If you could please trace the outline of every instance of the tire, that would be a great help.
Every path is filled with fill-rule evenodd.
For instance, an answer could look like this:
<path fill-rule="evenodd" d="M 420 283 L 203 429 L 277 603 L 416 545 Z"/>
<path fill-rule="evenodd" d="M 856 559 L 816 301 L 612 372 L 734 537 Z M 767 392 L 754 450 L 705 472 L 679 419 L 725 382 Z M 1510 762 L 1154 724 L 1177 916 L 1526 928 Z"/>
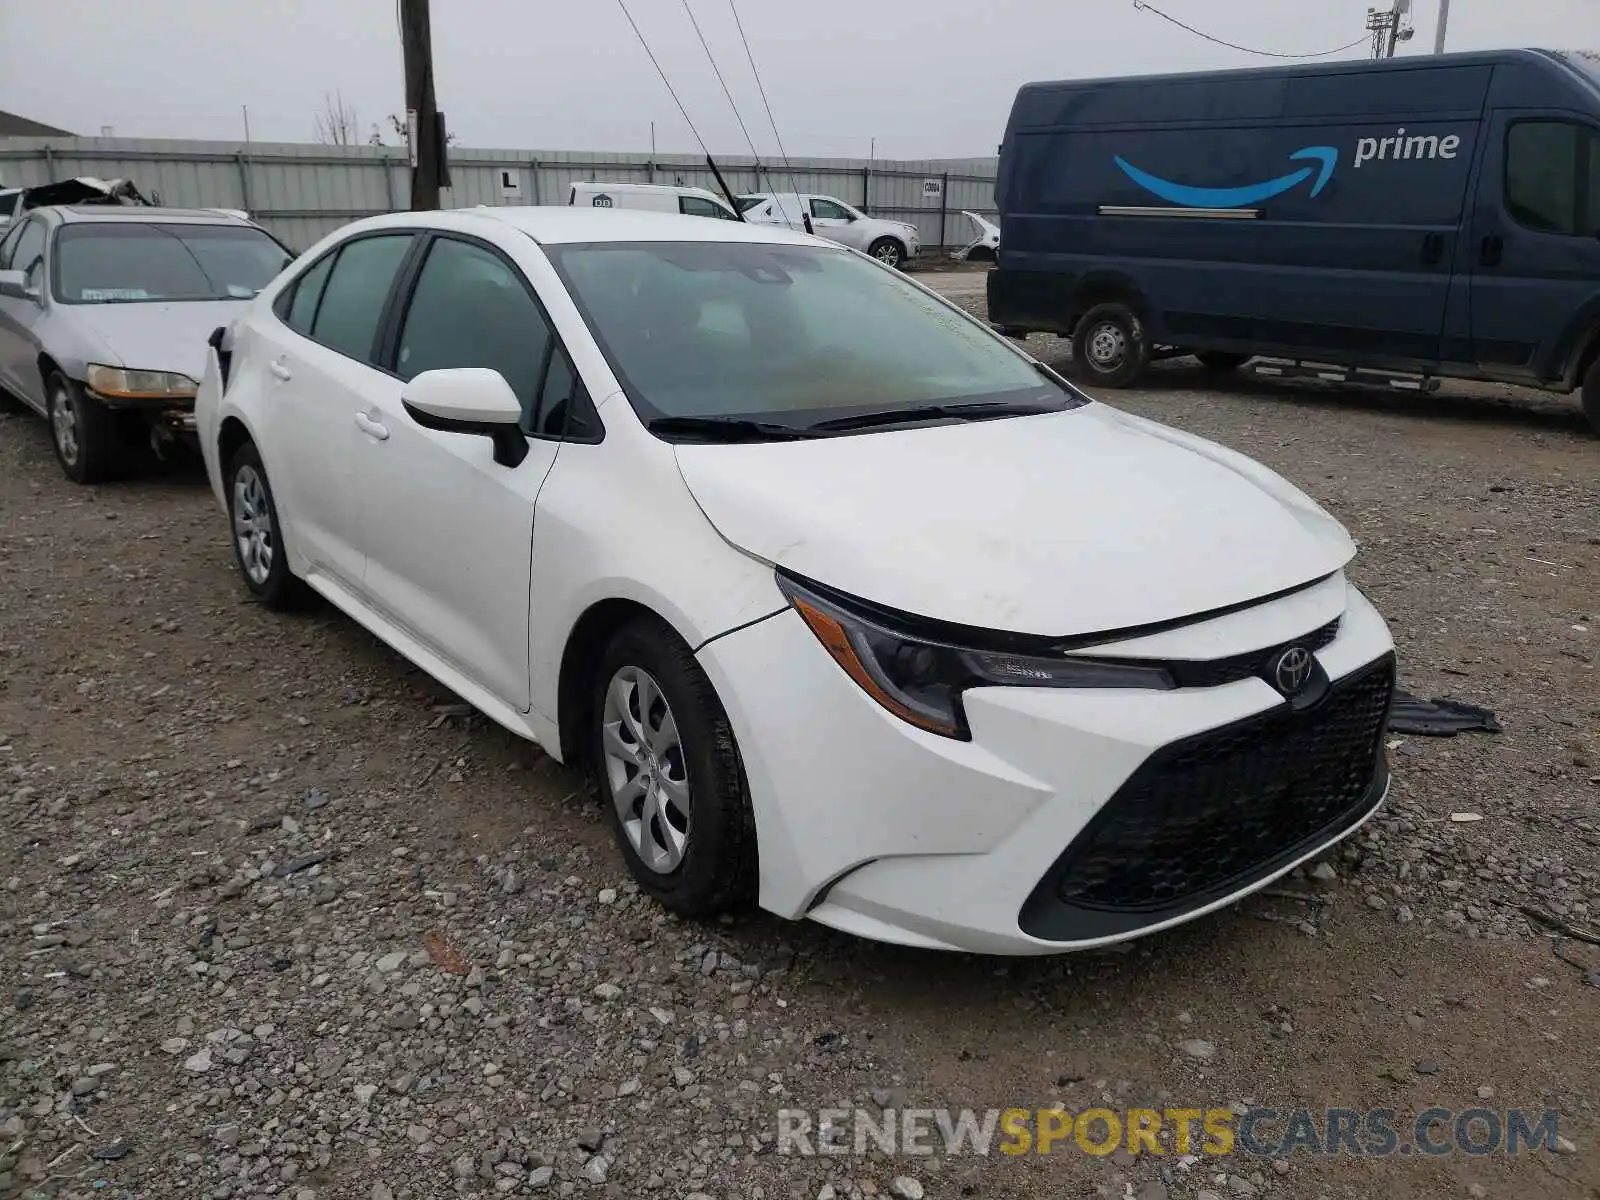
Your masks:
<path fill-rule="evenodd" d="M 591 756 L 597 786 L 614 834 L 631 873 L 641 888 L 670 910 L 694 918 L 709 917 L 751 904 L 757 892 L 757 845 L 753 815 L 731 726 L 710 682 L 685 643 L 658 619 L 644 617 L 620 628 L 602 653 L 595 676 L 589 713 Z"/>
<path fill-rule="evenodd" d="M 246 442 L 236 453 L 227 468 L 226 489 L 230 534 L 236 564 L 248 591 L 268 608 L 281 611 L 296 607 L 303 596 L 303 584 L 290 572 L 271 486 L 257 450 L 252 442 Z"/>
<path fill-rule="evenodd" d="M 87 395 L 81 387 L 58 372 L 51 372 L 46 381 L 46 397 L 53 444 L 58 462 L 68 479 L 81 485 L 97 484 L 113 476 L 123 464 L 124 437 L 117 415 Z"/>
<path fill-rule="evenodd" d="M 870 245 L 868 251 L 869 255 L 885 265 L 897 269 L 902 265 L 906 258 L 905 247 L 893 237 L 884 236 L 877 239 Z"/>
<path fill-rule="evenodd" d="M 1600 436 L 1600 357 L 1597 357 L 1586 372 L 1582 389 L 1582 410 L 1593 432 Z"/>
<path fill-rule="evenodd" d="M 1129 306 L 1119 301 L 1097 304 L 1080 318 L 1073 333 L 1073 359 L 1075 366 L 1087 382 L 1113 388 L 1129 387 L 1143 372 L 1151 359 L 1151 349 L 1141 320 Z"/>
<path fill-rule="evenodd" d="M 1227 373 L 1238 369 L 1251 360 L 1252 355 L 1229 352 L 1213 351 L 1202 351 L 1194 355 L 1205 370 L 1215 373 Z"/>

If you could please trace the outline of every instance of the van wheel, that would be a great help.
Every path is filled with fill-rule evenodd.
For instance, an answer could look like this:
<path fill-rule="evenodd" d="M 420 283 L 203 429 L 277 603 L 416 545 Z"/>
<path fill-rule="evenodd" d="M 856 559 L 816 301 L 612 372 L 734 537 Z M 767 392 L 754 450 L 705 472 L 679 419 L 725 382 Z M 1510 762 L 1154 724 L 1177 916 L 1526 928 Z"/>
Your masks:
<path fill-rule="evenodd" d="M 1073 337 L 1073 360 L 1088 383 L 1117 388 L 1128 386 L 1142 373 L 1150 361 L 1151 351 L 1142 322 L 1129 306 L 1121 302 L 1106 302 L 1093 307 L 1078 321 Z"/>
<path fill-rule="evenodd" d="M 1600 434 L 1600 356 L 1590 366 L 1585 376 L 1582 393 L 1582 405 L 1585 416 L 1591 428 L 1596 434 Z"/>
<path fill-rule="evenodd" d="M 1248 362 L 1253 356 L 1239 353 L 1215 351 L 1196 352 L 1195 357 L 1205 370 L 1216 373 L 1224 373 L 1236 370 Z"/>

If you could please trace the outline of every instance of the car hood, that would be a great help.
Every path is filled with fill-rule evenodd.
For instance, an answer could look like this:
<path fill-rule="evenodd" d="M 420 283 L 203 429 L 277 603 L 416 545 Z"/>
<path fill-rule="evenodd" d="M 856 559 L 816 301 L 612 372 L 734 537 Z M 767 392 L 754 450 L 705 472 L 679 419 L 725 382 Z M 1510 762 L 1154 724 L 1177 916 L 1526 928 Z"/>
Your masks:
<path fill-rule="evenodd" d="M 229 322 L 237 315 L 244 300 L 223 300 L 219 301 L 148 302 L 65 305 L 58 310 L 83 332 L 104 345 L 118 361 L 110 364 L 135 369 L 178 372 L 198 381 L 205 367 L 207 339 L 214 329 Z"/>
<path fill-rule="evenodd" d="M 817 582 L 890 608 L 963 625 L 1065 638 L 1180 619 L 1262 598 L 1336 572 L 1354 555 L 1354 544 L 1336 521 L 1290 484 L 1241 454 L 1096 404 L 1059 413 L 804 441 L 746 444 L 681 444 L 675 448 L 682 476 L 706 516 L 725 539 L 741 550 Z"/>

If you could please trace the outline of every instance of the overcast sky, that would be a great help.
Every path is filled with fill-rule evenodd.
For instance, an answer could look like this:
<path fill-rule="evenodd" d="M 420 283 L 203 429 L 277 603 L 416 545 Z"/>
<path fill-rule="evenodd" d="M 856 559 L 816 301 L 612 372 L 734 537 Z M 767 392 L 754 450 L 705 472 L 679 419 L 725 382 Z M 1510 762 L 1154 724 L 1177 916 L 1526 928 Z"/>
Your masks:
<path fill-rule="evenodd" d="M 910 158 L 993 154 L 1017 85 L 1030 80 L 1259 65 L 1269 61 L 1207 42 L 1124 0 L 870 0 L 829 4 L 736 0 L 789 153 L 865 157 L 874 137 L 879 157 Z M 310 141 L 324 92 L 340 92 L 366 128 L 404 106 L 395 0 L 40 0 L 0 0 L 0 108 L 84 134 L 241 140 L 245 104 L 255 140 Z M 696 145 L 614 0 L 433 0 L 437 100 L 462 146 L 554 150 L 648 150 L 653 119 L 660 151 L 693 151 Z M 1218 38 L 1280 53 L 1316 53 L 1362 38 L 1368 0 L 1156 0 L 1165 12 Z M 1600 0 L 1452 0 L 1449 49 L 1526 45 L 1564 48 L 1600 45 Z M 683 0 L 625 0 L 714 153 L 748 152 L 685 13 Z M 763 156 L 772 153 L 772 137 L 726 0 L 689 0 Z M 1415 0 L 1416 37 L 1402 53 L 1431 51 L 1438 0 Z M 1340 57 L 1364 57 L 1364 43 Z"/>

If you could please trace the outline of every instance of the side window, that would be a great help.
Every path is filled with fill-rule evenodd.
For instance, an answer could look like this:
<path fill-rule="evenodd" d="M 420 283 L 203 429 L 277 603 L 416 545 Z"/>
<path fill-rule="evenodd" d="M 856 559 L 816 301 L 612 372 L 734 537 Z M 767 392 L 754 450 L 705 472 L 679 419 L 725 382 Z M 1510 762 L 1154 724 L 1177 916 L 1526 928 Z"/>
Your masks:
<path fill-rule="evenodd" d="M 713 218 L 720 218 L 726 216 L 722 207 L 705 198 L 696 196 L 679 196 L 679 206 L 681 214 Z"/>
<path fill-rule="evenodd" d="M 1600 176 L 1600 133 L 1573 122 L 1530 120 L 1513 123 L 1507 136 L 1505 189 L 1508 212 L 1519 224 L 1536 231 L 1590 237 L 1600 232 L 1600 198 L 1595 185 Z"/>
<path fill-rule="evenodd" d="M 406 381 L 427 370 L 461 367 L 485 367 L 500 371 L 523 406 L 523 429 L 532 429 L 548 350 L 553 337 L 544 317 L 518 272 L 491 251 L 467 242 L 442 237 L 433 243 L 410 300 L 400 338 L 395 371 Z"/>
<path fill-rule="evenodd" d="M 371 363 L 375 337 L 395 275 L 412 241 L 411 233 L 360 238 L 347 242 L 339 253 L 316 310 L 312 336 L 320 343 L 359 360 Z"/>
<path fill-rule="evenodd" d="M 320 300 L 337 255 L 336 251 L 327 255 L 302 275 L 293 288 L 287 308 L 283 315 L 286 323 L 297 332 L 309 337 Z"/>
<path fill-rule="evenodd" d="M 21 235 L 24 227 L 24 222 L 19 221 L 12 225 L 0 241 L 0 269 L 10 269 L 10 262 L 15 246 Z"/>
<path fill-rule="evenodd" d="M 851 214 L 834 201 L 819 197 L 811 199 L 811 214 L 813 218 L 847 220 L 851 219 Z"/>
<path fill-rule="evenodd" d="M 20 270 L 26 273 L 28 287 L 42 287 L 42 270 L 46 236 L 45 224 L 39 219 L 32 219 L 24 223 L 16 241 L 12 245 L 9 269 Z"/>
<path fill-rule="evenodd" d="M 564 349 L 558 346 L 552 354 L 542 387 L 537 426 L 527 431 L 542 437 L 588 440 L 599 436 L 601 427 L 590 398 Z"/>

